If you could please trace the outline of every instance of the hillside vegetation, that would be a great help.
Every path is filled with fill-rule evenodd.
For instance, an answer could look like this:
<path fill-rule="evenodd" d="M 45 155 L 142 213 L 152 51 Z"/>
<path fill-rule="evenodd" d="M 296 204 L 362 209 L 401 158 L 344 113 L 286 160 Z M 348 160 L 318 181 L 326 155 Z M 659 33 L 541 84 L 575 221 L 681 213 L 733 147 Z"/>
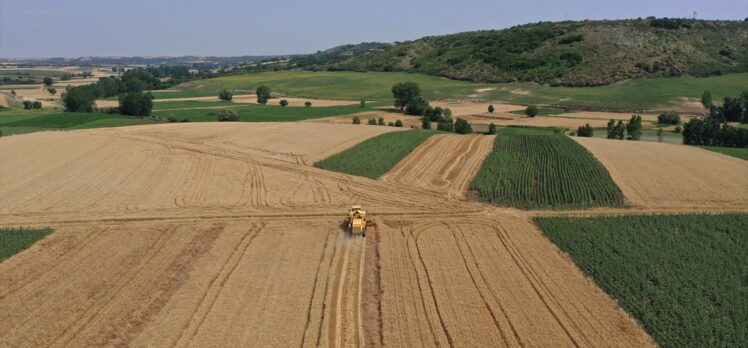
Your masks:
<path fill-rule="evenodd" d="M 634 78 L 689 75 L 701 77 L 748 71 L 748 21 L 712 21 L 650 18 L 637 20 L 544 22 L 524 25 L 502 30 L 481 31 L 426 37 L 417 40 L 387 45 L 364 44 L 358 49 L 347 46 L 292 59 L 291 66 L 314 70 L 392 71 L 417 72 L 476 82 L 534 81 L 554 85 L 579 86 L 596 86 Z"/>

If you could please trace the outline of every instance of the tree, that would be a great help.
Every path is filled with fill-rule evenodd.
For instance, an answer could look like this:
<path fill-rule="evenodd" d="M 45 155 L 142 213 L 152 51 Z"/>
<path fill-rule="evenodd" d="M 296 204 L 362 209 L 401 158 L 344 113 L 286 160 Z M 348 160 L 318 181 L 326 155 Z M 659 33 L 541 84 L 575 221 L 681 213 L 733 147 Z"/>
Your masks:
<path fill-rule="evenodd" d="M 360 124 L 361 122 L 359 116 L 353 116 L 352 120 L 352 124 Z"/>
<path fill-rule="evenodd" d="M 705 109 L 709 110 L 712 105 L 713 105 L 712 96 L 710 91 L 706 91 L 702 94 L 701 101 L 701 102 Z"/>
<path fill-rule="evenodd" d="M 55 95 L 57 92 L 55 88 L 51 87 L 46 90 L 52 95 Z"/>
<path fill-rule="evenodd" d="M 743 111 L 743 115 L 741 121 L 741 123 L 748 123 L 748 91 L 746 91 L 742 93 L 740 98 L 742 102 Z"/>
<path fill-rule="evenodd" d="M 54 82 L 52 78 L 48 77 L 44 77 L 43 80 L 44 85 L 49 86 L 51 86 L 53 83 Z"/>
<path fill-rule="evenodd" d="M 374 118 L 369 118 L 368 121 L 368 125 L 377 125 L 377 120 Z"/>
<path fill-rule="evenodd" d="M 305 107 L 311 107 L 312 105 L 313 104 L 309 101 L 307 101 L 304 103 Z"/>
<path fill-rule="evenodd" d="M 380 117 L 378 120 L 378 125 L 383 126 L 385 125 L 385 122 L 383 117 Z"/>
<path fill-rule="evenodd" d="M 86 86 L 80 86 L 78 87 L 69 87 L 62 96 L 62 100 L 65 107 L 65 111 L 70 112 L 92 112 L 94 108 L 95 98 L 91 93 L 91 89 Z"/>
<path fill-rule="evenodd" d="M 533 117 L 537 116 L 538 112 L 539 112 L 538 107 L 534 105 L 531 105 L 526 108 L 525 113 L 528 117 Z"/>
<path fill-rule="evenodd" d="M 13 88 L 11 91 L 11 95 L 14 99 L 16 96 L 16 92 Z"/>
<path fill-rule="evenodd" d="M 271 91 L 269 87 L 262 85 L 264 86 L 259 86 L 256 90 L 257 102 L 260 104 L 266 104 L 269 99 L 270 99 L 271 95 Z"/>
<path fill-rule="evenodd" d="M 281 107 L 284 107 L 288 105 L 288 101 L 285 99 L 281 99 L 279 103 Z"/>
<path fill-rule="evenodd" d="M 428 106 L 425 110 L 423 114 L 425 118 L 426 117 L 432 122 L 439 122 L 443 120 L 443 114 L 444 110 L 440 107 L 432 107 Z"/>
<path fill-rule="evenodd" d="M 232 110 L 227 110 L 223 109 L 218 115 L 218 121 L 225 122 L 235 122 L 240 120 L 237 114 Z"/>
<path fill-rule="evenodd" d="M 233 96 L 231 92 L 225 89 L 224 90 L 220 92 L 218 96 L 220 100 L 227 101 L 231 101 L 233 97 Z"/>
<path fill-rule="evenodd" d="M 473 132 L 472 128 L 469 122 L 466 120 L 462 118 L 458 117 L 456 120 L 454 124 L 454 131 L 459 134 L 469 134 Z"/>
<path fill-rule="evenodd" d="M 593 128 L 587 123 L 586 125 L 578 127 L 577 132 L 576 130 L 576 135 L 580 137 L 592 137 L 593 135 Z"/>
<path fill-rule="evenodd" d="M 658 141 L 659 142 L 663 142 L 664 138 L 664 132 L 662 127 L 660 126 L 659 125 L 656 133 Z"/>
<path fill-rule="evenodd" d="M 391 127 L 395 127 L 395 122 L 388 122 L 387 125 Z"/>
<path fill-rule="evenodd" d="M 418 116 L 422 116 L 426 110 L 429 106 L 428 102 L 424 98 L 420 97 L 412 98 L 405 108 L 405 114 L 409 115 Z"/>
<path fill-rule="evenodd" d="M 495 124 L 494 123 L 490 123 L 488 127 L 488 134 L 491 135 L 496 134 L 497 132 L 497 128 Z"/>
<path fill-rule="evenodd" d="M 739 98 L 724 97 L 724 101 L 722 106 L 720 109 L 722 115 L 725 121 L 730 122 L 740 122 L 743 117 L 743 107 L 741 99 Z"/>
<path fill-rule="evenodd" d="M 424 116 L 423 118 L 422 116 L 422 123 L 421 128 L 424 129 L 431 129 L 431 123 L 428 117 Z"/>
<path fill-rule="evenodd" d="M 71 79 L 72 77 L 72 75 L 68 73 L 65 73 L 60 76 L 60 80 L 65 81 L 67 81 Z"/>
<path fill-rule="evenodd" d="M 607 139 L 614 139 L 616 138 L 615 127 L 615 120 L 612 119 L 611 118 L 607 124 Z"/>
<path fill-rule="evenodd" d="M 141 117 L 150 115 L 153 107 L 153 96 L 151 93 L 135 92 L 131 92 L 119 97 L 119 112 L 124 115 L 139 116 Z"/>
<path fill-rule="evenodd" d="M 398 83 L 392 87 L 392 93 L 395 100 L 394 106 L 399 108 L 402 111 L 415 97 L 420 97 L 421 91 L 419 86 L 414 82 L 404 82 Z"/>
<path fill-rule="evenodd" d="M 363 99 L 361 99 L 360 102 L 360 108 L 364 108 L 366 104 L 366 101 Z"/>
<path fill-rule="evenodd" d="M 613 139 L 623 140 L 626 126 L 625 126 L 623 121 L 619 119 L 614 127 L 613 134 L 614 135 Z"/>
<path fill-rule="evenodd" d="M 632 140 L 640 140 L 642 132 L 642 125 L 641 120 L 642 122 L 641 116 L 637 115 L 633 115 L 629 121 L 626 125 L 626 133 L 628 134 L 628 138 Z"/>
<path fill-rule="evenodd" d="M 437 123 L 437 130 L 445 131 L 450 132 L 454 132 L 454 121 L 450 118 L 445 118 L 445 119 Z"/>
<path fill-rule="evenodd" d="M 402 121 L 398 119 L 398 120 L 395 121 L 395 127 L 403 127 L 403 123 Z"/>
<path fill-rule="evenodd" d="M 488 111 L 489 113 L 493 113 L 495 110 L 494 106 L 493 105 L 489 105 L 488 107 Z"/>

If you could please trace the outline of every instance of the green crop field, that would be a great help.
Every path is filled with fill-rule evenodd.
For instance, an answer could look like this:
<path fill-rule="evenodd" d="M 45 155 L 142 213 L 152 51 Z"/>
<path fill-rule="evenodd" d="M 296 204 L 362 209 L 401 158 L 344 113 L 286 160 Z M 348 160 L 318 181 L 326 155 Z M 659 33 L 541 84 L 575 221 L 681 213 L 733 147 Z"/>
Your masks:
<path fill-rule="evenodd" d="M 27 248 L 39 240 L 50 234 L 53 230 L 49 228 L 39 229 L 9 228 L 0 228 L 0 262 L 19 252 Z"/>
<path fill-rule="evenodd" d="M 629 80 L 602 87 L 553 87 L 532 83 L 512 83 L 482 84 L 451 80 L 423 74 L 396 72 L 337 72 L 281 71 L 236 75 L 190 82 L 177 86 L 181 91 L 155 94 L 157 98 L 166 98 L 216 95 L 221 89 L 229 89 L 238 92 L 250 92 L 260 85 L 267 85 L 274 91 L 300 97 L 317 98 L 392 100 L 391 88 L 396 82 L 413 81 L 420 85 L 427 99 L 464 98 L 469 97 L 527 104 L 550 104 L 571 107 L 583 107 L 630 110 L 653 109 L 683 109 L 683 97 L 698 100 L 705 90 L 710 90 L 717 101 L 725 95 L 736 96 L 746 89 L 748 82 L 748 74 L 734 74 L 704 78 L 684 77 Z"/>
<path fill-rule="evenodd" d="M 2 135 L 21 134 L 47 130 L 65 130 L 91 128 L 110 127 L 158 123 L 158 119 L 150 118 L 133 117 L 120 115 L 113 115 L 97 113 L 85 113 L 37 111 L 17 111 L 15 112 L 6 112 L 0 113 L 0 131 L 2 131 Z"/>
<path fill-rule="evenodd" d="M 664 347 L 744 347 L 748 339 L 748 231 L 748 214 L 700 215 L 695 214 L 582 218 L 554 217 L 536 217 L 535 221 L 548 237 L 603 289 L 614 298 Z"/>
<path fill-rule="evenodd" d="M 726 147 L 708 146 L 702 146 L 702 148 L 712 151 L 735 157 L 743 159 L 748 161 L 748 148 L 730 148 Z"/>
<path fill-rule="evenodd" d="M 246 122 L 268 122 L 297 121 L 316 118 L 344 115 L 368 111 L 377 106 L 382 106 L 386 103 L 367 103 L 366 107 L 362 108 L 358 105 L 335 106 L 325 107 L 282 107 L 279 105 L 271 105 L 239 104 L 227 105 L 226 110 L 232 110 L 237 113 L 241 121 Z M 163 111 L 155 110 L 153 114 L 164 118 L 172 117 L 180 119 L 186 118 L 194 122 L 199 122 L 216 121 L 221 108 L 195 108 L 186 110 L 165 110 Z"/>
<path fill-rule="evenodd" d="M 376 179 L 386 173 L 419 145 L 432 135 L 440 133 L 438 131 L 420 130 L 403 131 L 386 133 L 366 140 L 340 153 L 313 164 L 318 168 Z M 371 127 L 366 124 L 361 127 Z"/>
<path fill-rule="evenodd" d="M 563 135 L 554 135 L 551 129 L 538 129 L 511 127 L 500 131 L 496 138 L 492 153 L 487 157 L 470 186 L 471 189 L 478 192 L 480 200 L 494 204 L 510 206 L 526 209 L 551 209 L 623 206 L 623 196 L 602 165 L 580 145 Z"/>
<path fill-rule="evenodd" d="M 174 109 L 199 108 L 212 107 L 227 106 L 231 106 L 235 104 L 231 101 L 198 101 L 183 100 L 179 101 L 166 101 L 153 103 L 153 110 Z"/>

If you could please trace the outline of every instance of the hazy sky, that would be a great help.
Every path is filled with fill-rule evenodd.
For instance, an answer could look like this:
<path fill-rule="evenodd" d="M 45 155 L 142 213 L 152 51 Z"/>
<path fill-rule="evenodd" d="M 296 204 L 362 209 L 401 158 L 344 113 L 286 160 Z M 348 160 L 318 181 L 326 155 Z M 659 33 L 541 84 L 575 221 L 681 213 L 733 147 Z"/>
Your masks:
<path fill-rule="evenodd" d="M 611 19 L 644 17 L 652 15 L 660 17 L 690 17 L 695 10 L 701 19 L 742 19 L 748 16 L 748 0 L 623 0 L 613 1 L 591 0 L 544 1 L 538 0 L 489 1 L 473 0 L 454 1 L 360 0 L 254 1 L 204 0 L 199 1 L 133 0 L 124 1 L 88 0 L 0 0 L 0 57 L 50 57 L 158 55 L 252 55 L 308 53 L 342 44 L 370 41 L 388 42 L 414 39 L 424 36 L 485 29 L 498 29 L 530 22 L 570 19 Z"/>

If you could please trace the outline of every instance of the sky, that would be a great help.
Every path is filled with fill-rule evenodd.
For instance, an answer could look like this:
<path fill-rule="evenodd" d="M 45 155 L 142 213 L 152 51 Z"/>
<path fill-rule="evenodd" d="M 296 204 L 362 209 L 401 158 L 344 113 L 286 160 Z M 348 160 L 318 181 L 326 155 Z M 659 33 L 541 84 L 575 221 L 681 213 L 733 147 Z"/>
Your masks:
<path fill-rule="evenodd" d="M 407 41 L 425 36 L 488 29 L 499 29 L 532 22 L 570 19 L 617 19 L 653 16 L 662 17 L 691 17 L 696 10 L 699 19 L 724 19 L 741 20 L 748 17 L 748 0 L 620 0 L 616 1 L 590 0 L 545 1 L 537 0 L 506 1 L 472 0 L 453 1 L 399 0 L 295 0 L 285 1 L 173 0 L 135 0 L 121 1 L 95 0 L 0 0 L 0 58 L 108 56 L 158 56 L 211 55 L 224 56 L 310 53 L 344 44 L 376 41 L 381 42 Z"/>

